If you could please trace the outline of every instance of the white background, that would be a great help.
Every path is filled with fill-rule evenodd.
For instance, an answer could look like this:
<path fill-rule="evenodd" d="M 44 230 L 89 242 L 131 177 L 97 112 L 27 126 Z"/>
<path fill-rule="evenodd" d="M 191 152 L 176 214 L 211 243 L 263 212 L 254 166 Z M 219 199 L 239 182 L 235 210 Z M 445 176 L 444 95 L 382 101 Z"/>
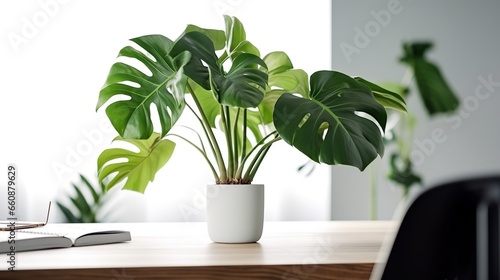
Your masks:
<path fill-rule="evenodd" d="M 42 220 L 49 199 L 67 201 L 67 194 L 72 194 L 71 183 L 79 183 L 78 173 L 95 179 L 97 157 L 116 135 L 109 125 L 103 111 L 95 112 L 98 93 L 119 50 L 128 43 L 128 39 L 147 34 L 162 34 L 174 40 L 189 23 L 208 28 L 224 29 L 223 13 L 236 16 L 245 24 L 248 39 L 264 53 L 277 50 L 286 51 L 296 66 L 311 73 L 316 70 L 330 69 L 331 53 L 330 1 L 321 0 L 311 5 L 309 1 L 248 1 L 224 0 L 154 1 L 150 0 L 66 1 L 47 0 L 31 1 L 6 0 L 0 2 L 0 58 L 1 94 L 0 127 L 1 138 L 0 155 L 0 188 L 0 218 L 7 215 L 6 199 L 7 165 L 13 163 L 18 167 L 17 212 L 19 219 Z M 200 155 L 181 141 L 173 156 L 144 194 L 127 191 L 117 191 L 107 209 L 108 221 L 200 221 L 204 219 L 203 192 L 205 185 L 212 182 L 211 175 Z M 296 172 L 297 167 L 306 162 L 305 158 L 284 143 L 279 143 L 272 148 L 255 180 L 266 185 L 266 220 L 324 220 L 330 218 L 330 188 L 329 167 L 319 166 L 312 177 Z M 59 211 L 53 211 L 51 222 L 63 221 Z"/>
<path fill-rule="evenodd" d="M 174 40 L 189 22 L 203 27 L 224 29 L 222 13 L 238 16 L 246 27 L 247 37 L 265 53 L 276 50 L 286 50 L 296 66 L 310 72 L 322 69 L 334 69 L 376 81 L 400 81 L 406 68 L 397 62 L 403 40 L 432 39 L 436 46 L 429 54 L 441 67 L 462 101 L 472 100 L 480 77 L 500 81 L 498 48 L 500 44 L 498 34 L 500 2 L 492 0 L 470 1 L 463 0 L 421 1 L 402 0 L 352 1 L 313 1 L 257 0 L 109 1 L 2 0 L 0 4 L 0 67 L 1 80 L 0 136 L 0 183 L 0 218 L 6 214 L 6 167 L 12 162 L 19 168 L 18 213 L 22 219 L 41 220 L 48 200 L 64 199 L 71 190 L 71 182 L 77 183 L 79 172 L 91 178 L 96 174 L 96 158 L 116 134 L 110 129 L 103 112 L 94 112 L 98 93 L 120 48 L 126 45 L 129 38 L 158 32 Z M 369 173 L 359 173 L 355 168 L 338 166 L 331 168 L 320 165 L 310 178 L 294 170 L 307 159 L 283 143 L 273 146 L 255 182 L 266 184 L 266 220 L 283 220 L 367 219 L 369 215 Z M 465 176 L 495 173 L 500 169 L 500 135 L 498 123 L 499 89 L 495 89 L 487 99 L 461 106 L 462 114 L 460 126 L 443 118 L 429 119 L 415 94 L 407 103 L 418 118 L 415 141 L 426 141 L 437 128 L 445 132 L 446 142 L 438 143 L 417 168 L 424 178 L 426 186 Z M 107 210 L 112 221 L 196 221 L 204 219 L 202 198 L 204 185 L 211 182 L 210 173 L 198 154 L 180 141 L 174 156 L 143 195 L 126 191 L 117 191 Z M 389 4 L 397 4 L 401 12 L 392 15 L 390 21 L 369 37 L 370 41 L 348 60 L 340 48 L 341 43 L 354 44 L 357 27 L 363 30 L 375 20 L 373 14 L 387 9 Z M 378 161 L 378 219 L 391 219 L 401 197 L 401 190 L 384 180 L 386 161 Z M 61 215 L 55 210 L 51 221 L 61 221 Z M 56 173 L 54 166 L 67 166 Z"/>

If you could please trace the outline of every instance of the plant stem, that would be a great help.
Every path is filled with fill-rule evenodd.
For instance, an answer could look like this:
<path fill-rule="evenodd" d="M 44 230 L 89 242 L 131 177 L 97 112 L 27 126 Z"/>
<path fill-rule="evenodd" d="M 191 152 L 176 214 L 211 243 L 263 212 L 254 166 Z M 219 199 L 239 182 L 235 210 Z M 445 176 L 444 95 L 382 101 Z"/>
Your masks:
<path fill-rule="evenodd" d="M 241 163 L 236 173 L 235 178 L 241 178 L 245 164 L 248 159 L 251 155 L 257 148 L 258 146 L 263 145 L 267 138 L 272 137 L 270 136 L 275 135 L 277 134 L 275 130 L 274 132 L 270 133 L 261 139 L 245 156 L 245 157 L 242 158 Z"/>
<path fill-rule="evenodd" d="M 199 111 L 201 116 L 202 124 L 203 129 L 213 148 L 214 156 L 216 159 L 217 165 L 219 168 L 219 181 L 216 183 L 223 182 L 227 182 L 227 172 L 225 166 L 224 160 L 220 148 L 207 118 L 203 111 L 202 107 L 193 90 L 188 82 L 187 86 Z"/>
<path fill-rule="evenodd" d="M 249 165 L 245 174 L 242 179 L 247 182 L 251 182 L 253 179 L 263 159 L 267 153 L 268 150 L 273 143 L 278 141 L 282 139 L 280 136 L 275 136 L 277 137 L 262 145 L 262 146 L 257 153 Z"/>
<path fill-rule="evenodd" d="M 413 134 L 415 127 L 415 120 L 409 111 L 406 115 L 401 114 L 402 119 L 399 124 L 399 132 L 404 135 L 406 139 L 398 140 L 398 146 L 401 156 L 403 162 L 407 167 L 411 162 L 410 155 L 413 138 Z M 406 97 L 407 99 L 410 93 L 409 88 L 411 83 L 414 77 L 414 72 L 411 67 L 408 67 L 401 80 L 401 84 L 406 88 L 408 93 Z M 409 191 L 411 186 L 403 185 L 403 197 L 406 201 L 408 198 Z"/>
<path fill-rule="evenodd" d="M 408 88 L 412 80 L 413 80 L 414 74 L 413 70 L 409 67 L 405 72 L 401 80 L 401 84 L 406 87 Z"/>
<path fill-rule="evenodd" d="M 168 135 L 177 137 L 185 141 L 191 145 L 202 154 L 203 158 L 204 157 L 210 168 L 216 181 L 220 181 L 220 179 L 213 165 L 207 155 L 205 150 L 199 147 L 195 144 L 189 140 L 182 136 L 177 134 L 168 134 Z"/>
<path fill-rule="evenodd" d="M 251 166 L 250 173 L 247 179 L 249 182 L 253 181 L 254 178 L 262 162 L 270 148 L 272 143 L 274 143 L 275 142 L 270 142 L 271 144 L 262 149 L 262 152 L 259 151 L 258 158 L 256 162 L 255 162 L 252 167 L 252 163 L 250 166 Z"/>
<path fill-rule="evenodd" d="M 226 138 L 226 141 L 228 153 L 228 157 L 227 161 L 228 163 L 227 174 L 228 178 L 226 183 L 230 182 L 234 177 L 234 162 L 233 158 L 232 139 L 231 131 L 230 127 L 231 123 L 229 108 L 227 106 L 221 105 L 220 104 L 221 119 L 223 131 Z"/>
<path fill-rule="evenodd" d="M 203 133 L 204 132 L 213 155 L 217 154 L 216 153 L 214 146 L 212 142 L 209 137 L 208 133 L 206 131 L 204 125 L 203 127 L 203 122 L 201 119 L 190 105 L 186 103 L 186 105 L 197 119 L 200 123 L 203 129 Z M 185 127 L 195 132 L 196 133 L 194 130 L 187 127 Z M 202 144 L 203 146 L 203 142 L 201 139 L 200 141 Z"/>
<path fill-rule="evenodd" d="M 409 193 L 409 189 L 411 188 L 404 186 L 403 189 L 403 197 L 405 201 L 406 202 L 407 202 Z"/>
<path fill-rule="evenodd" d="M 239 120 L 240 116 L 241 108 L 238 108 L 236 114 L 232 131 L 234 133 L 233 138 L 233 142 L 234 151 L 233 153 L 234 163 L 233 163 L 235 172 L 238 169 L 239 165 L 239 151 L 240 147 L 239 142 L 240 144 L 238 125 L 239 127 Z M 242 130 L 245 131 L 245 124 L 243 124 Z"/>
<path fill-rule="evenodd" d="M 241 143 L 242 143 L 240 159 L 241 160 L 241 164 L 243 164 L 243 160 L 246 155 L 246 151 L 247 133 L 247 109 L 243 109 L 243 135 Z"/>
<path fill-rule="evenodd" d="M 375 168 L 373 164 L 372 164 L 370 168 L 370 194 L 371 200 L 370 219 L 372 220 L 376 220 L 377 218 L 377 192 L 376 175 Z"/>

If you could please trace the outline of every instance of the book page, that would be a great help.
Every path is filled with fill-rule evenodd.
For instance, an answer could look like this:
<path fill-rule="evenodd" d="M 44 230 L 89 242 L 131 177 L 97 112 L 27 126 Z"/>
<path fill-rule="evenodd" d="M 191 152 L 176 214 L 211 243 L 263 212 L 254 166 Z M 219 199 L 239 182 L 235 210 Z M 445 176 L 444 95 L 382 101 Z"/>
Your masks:
<path fill-rule="evenodd" d="M 53 248 L 69 247 L 74 246 L 83 246 L 105 244 L 129 241 L 132 239 L 129 231 L 107 229 L 102 226 L 89 224 L 49 224 L 43 227 L 40 227 L 15 231 L 15 235 L 10 231 L 0 231 L 0 253 L 15 251 L 26 251 Z M 15 246 L 15 250 L 11 250 L 11 246 Z"/>
<path fill-rule="evenodd" d="M 94 227 L 90 224 L 81 225 L 77 224 L 49 224 L 45 226 L 40 228 L 30 229 L 30 231 L 35 232 L 42 234 L 55 234 L 60 236 L 64 236 L 68 238 L 75 244 L 76 240 L 82 236 L 91 235 L 92 242 L 84 245 L 115 242 L 124 241 L 128 241 L 122 239 L 124 238 L 113 239 L 113 236 L 118 237 L 114 234 L 123 233 L 128 233 L 128 232 L 109 229 L 105 229 L 101 227 L 97 226 Z"/>
<path fill-rule="evenodd" d="M 10 231 L 0 231 L 0 253 L 18 252 L 25 251 L 36 250 L 48 248 L 56 248 L 71 247 L 73 242 L 70 239 L 56 233 L 46 232 L 15 231 L 15 235 L 12 235 Z"/>

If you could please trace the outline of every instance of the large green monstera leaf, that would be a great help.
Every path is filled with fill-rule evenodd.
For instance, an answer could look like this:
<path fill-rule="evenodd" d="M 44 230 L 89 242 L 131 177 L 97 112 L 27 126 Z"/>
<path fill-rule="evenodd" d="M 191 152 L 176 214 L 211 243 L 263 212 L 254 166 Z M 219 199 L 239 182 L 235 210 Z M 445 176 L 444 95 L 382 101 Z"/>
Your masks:
<path fill-rule="evenodd" d="M 385 127 L 387 117 L 385 109 L 381 104 L 376 101 L 371 91 L 367 86 L 344 74 L 333 71 L 318 71 L 311 76 L 310 81 L 311 89 L 308 98 L 285 93 L 280 97 L 276 103 L 273 116 L 275 126 L 279 134 L 286 142 L 295 147 L 314 161 L 329 164 L 343 164 L 357 167 L 362 170 L 379 155 L 383 156 L 384 148 L 381 132 Z"/>
<path fill-rule="evenodd" d="M 148 139 L 153 132 L 153 125 L 150 108 L 152 104 L 156 105 L 161 125 L 161 137 L 165 136 L 179 118 L 185 106 L 184 96 L 187 79 L 183 72 L 183 67 L 191 60 L 191 55 L 187 52 L 182 52 L 173 57 L 169 54 L 174 43 L 169 39 L 160 35 L 149 35 L 132 39 L 130 39 L 144 49 L 148 54 L 129 46 L 125 47 L 120 51 L 119 56 L 135 59 L 142 63 L 150 71 L 151 75 L 145 74 L 133 66 L 120 62 L 115 63 L 111 68 L 104 87 L 100 92 L 97 106 L 97 110 L 113 97 L 126 96 L 125 100 L 116 101 L 107 106 L 106 112 L 114 127 L 121 136 L 127 139 Z"/>
<path fill-rule="evenodd" d="M 148 183 L 153 181 L 157 172 L 168 162 L 175 148 L 175 143 L 167 139 L 161 140 L 159 133 L 152 133 L 151 138 L 144 140 L 125 140 L 119 136 L 114 141 L 124 141 L 136 147 L 140 152 L 135 152 L 128 149 L 120 148 L 111 148 L 103 151 L 98 158 L 99 181 L 101 181 L 109 175 L 114 174 L 114 176 L 107 185 L 108 190 L 126 178 L 128 178 L 123 188 L 126 189 L 144 193 Z M 117 160 L 121 162 L 113 162 Z"/>

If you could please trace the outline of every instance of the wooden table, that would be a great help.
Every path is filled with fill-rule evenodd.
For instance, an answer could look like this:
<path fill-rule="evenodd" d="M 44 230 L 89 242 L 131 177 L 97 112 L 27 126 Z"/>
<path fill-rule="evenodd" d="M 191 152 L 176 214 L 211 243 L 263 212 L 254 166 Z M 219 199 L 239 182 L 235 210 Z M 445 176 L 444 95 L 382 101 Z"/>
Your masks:
<path fill-rule="evenodd" d="M 146 279 L 312 279 L 368 279 L 384 239 L 396 231 L 396 223 L 389 221 L 310 221 L 306 222 L 266 222 L 262 238 L 258 243 L 248 244 L 217 244 L 209 240 L 205 223 L 164 223 L 94 224 L 93 227 L 131 230 L 132 242 L 94 246 L 24 252 L 17 252 L 17 266 L 14 272 L 6 271 L 7 265 L 5 261 L 0 262 L 0 279 L 115 279 L 119 280 Z"/>

